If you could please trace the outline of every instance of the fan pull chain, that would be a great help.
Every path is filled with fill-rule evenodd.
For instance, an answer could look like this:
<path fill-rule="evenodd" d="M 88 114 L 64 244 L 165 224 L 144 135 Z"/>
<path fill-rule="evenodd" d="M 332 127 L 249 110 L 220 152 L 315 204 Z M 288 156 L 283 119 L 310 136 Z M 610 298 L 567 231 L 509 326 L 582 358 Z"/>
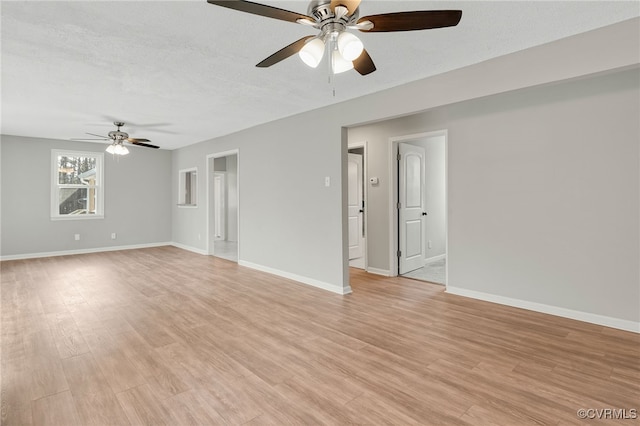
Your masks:
<path fill-rule="evenodd" d="M 327 51 L 328 75 L 328 82 L 331 87 L 332 85 L 332 95 L 335 99 L 336 92 L 335 85 L 335 75 L 334 71 L 335 67 L 333 51 L 337 48 L 335 35 L 332 33 L 327 36 L 327 41 L 326 45 Z"/>

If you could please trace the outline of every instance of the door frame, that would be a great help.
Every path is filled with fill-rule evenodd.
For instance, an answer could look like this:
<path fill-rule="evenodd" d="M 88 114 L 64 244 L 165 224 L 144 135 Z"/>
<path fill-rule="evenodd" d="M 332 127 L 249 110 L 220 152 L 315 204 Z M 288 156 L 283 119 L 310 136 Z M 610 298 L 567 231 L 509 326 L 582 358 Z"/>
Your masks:
<path fill-rule="evenodd" d="M 444 136 L 445 140 L 445 212 L 445 258 L 448 259 L 449 245 L 449 241 L 448 237 L 449 231 L 448 225 L 449 221 L 448 205 L 449 193 L 449 187 L 448 180 L 449 176 L 448 157 L 448 129 L 393 137 L 389 138 L 389 163 L 388 165 L 389 175 L 389 254 L 390 276 L 394 277 L 399 275 L 399 263 L 397 255 L 399 248 L 399 235 L 398 223 L 399 219 L 398 215 L 397 204 L 399 202 L 398 185 L 398 163 L 397 158 L 398 148 L 398 144 L 402 142 L 408 142 L 431 137 L 440 136 Z M 449 265 L 448 260 L 445 264 L 445 270 L 446 284 L 448 287 Z"/>
<path fill-rule="evenodd" d="M 213 224 L 211 214 L 211 204 L 213 201 L 211 194 L 212 187 L 211 182 L 215 168 L 210 165 L 216 158 L 220 158 L 235 155 L 237 156 L 237 184 L 236 188 L 237 196 L 237 210 L 236 214 L 237 232 L 238 241 L 237 246 L 237 250 L 238 264 L 240 261 L 240 241 L 241 229 L 240 214 L 241 210 L 240 185 L 241 166 L 240 161 L 240 150 L 238 149 L 231 150 L 214 153 L 206 155 L 206 237 L 206 251 L 208 255 L 214 255 L 214 242 L 211 237 L 211 230 L 214 225 Z"/>
<path fill-rule="evenodd" d="M 369 206 L 368 199 L 369 186 L 368 177 L 368 140 L 358 142 L 348 143 L 347 154 L 350 149 L 363 148 L 363 193 L 364 211 L 363 215 L 364 227 L 364 235 L 365 243 L 363 248 L 364 250 L 364 270 L 368 272 L 368 241 L 369 243 L 368 234 L 368 227 L 369 223 L 368 218 L 368 210 Z M 349 255 L 347 250 L 347 264 L 349 264 Z"/>
<path fill-rule="evenodd" d="M 222 240 L 226 239 L 227 215 L 226 208 L 227 210 L 226 196 L 227 198 L 227 178 L 226 171 L 216 171 L 215 168 L 212 172 L 212 180 L 215 182 L 216 177 L 221 177 L 224 192 L 222 198 L 222 214 L 223 218 L 222 223 L 224 228 L 221 233 L 221 238 L 218 238 L 215 234 L 215 218 L 212 222 L 214 223 L 213 230 L 214 234 L 213 239 L 215 245 L 215 241 Z M 212 190 L 211 194 L 214 198 L 214 201 L 212 202 L 212 206 L 214 205 L 216 200 L 215 193 L 215 184 Z M 214 216 L 217 209 L 214 207 Z"/>

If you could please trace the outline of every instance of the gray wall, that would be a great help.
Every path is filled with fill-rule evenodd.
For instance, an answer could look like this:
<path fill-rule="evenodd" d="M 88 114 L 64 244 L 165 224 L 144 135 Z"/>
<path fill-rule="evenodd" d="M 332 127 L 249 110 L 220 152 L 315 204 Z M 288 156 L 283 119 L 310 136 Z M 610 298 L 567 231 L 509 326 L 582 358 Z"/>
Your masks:
<path fill-rule="evenodd" d="M 638 70 L 634 69 L 565 83 L 526 89 L 446 106 L 412 116 L 349 129 L 349 139 L 369 141 L 369 172 L 388 182 L 389 137 L 443 129 L 449 130 L 449 285 L 475 291 L 635 321 L 640 317 L 639 191 L 640 91 Z M 387 223 L 384 227 L 369 226 L 368 231 L 369 266 L 389 270 L 389 185 L 380 185 L 369 193 L 369 223 Z"/>
<path fill-rule="evenodd" d="M 238 173 L 240 221 L 239 226 L 239 261 L 307 278 L 342 289 L 344 279 L 342 265 L 342 244 L 341 131 L 340 126 L 333 126 L 323 132 L 309 133 L 308 118 L 299 120 L 291 119 L 277 121 L 174 151 L 173 160 L 173 180 L 181 168 L 197 166 L 201 170 L 205 170 L 207 155 L 238 149 Z M 206 236 L 206 203 L 200 203 L 197 209 L 174 209 L 173 224 L 173 241 L 200 251 L 206 251 L 205 238 L 198 239 L 198 235 Z M 321 110 L 316 113 L 305 115 L 335 123 L 337 112 Z M 205 200 L 206 188 L 201 177 L 199 188 L 199 200 Z M 332 183 L 329 188 L 324 185 L 325 176 L 330 176 Z"/>
<path fill-rule="evenodd" d="M 137 150 L 119 163 L 106 162 L 106 219 L 52 223 L 49 219 L 50 148 L 89 150 L 95 145 L 38 139 L 2 137 L 2 254 L 16 254 L 171 241 L 206 252 L 206 155 L 239 148 L 240 260 L 338 289 L 349 289 L 346 241 L 346 159 L 348 132 L 344 129 L 409 114 L 414 116 L 384 124 L 395 135 L 449 128 L 449 239 L 450 286 L 639 322 L 639 236 L 638 67 L 640 60 L 640 19 L 632 20 L 359 98 L 203 142 L 172 152 Z M 195 166 L 199 169 L 198 208 L 177 209 L 178 170 Z M 369 188 L 369 207 L 374 197 L 387 203 L 384 157 L 372 151 L 383 145 L 369 142 L 370 166 L 380 169 L 381 186 Z M 388 217 L 371 215 L 368 229 L 389 229 Z M 384 267 L 389 255 L 369 253 L 369 263 Z M 79 242 L 73 242 L 73 233 L 87 235 Z M 388 248 L 388 236 L 380 236 L 380 245 Z M 109 240 L 111 231 L 119 234 L 118 240 Z M 323 186 L 326 177 L 331 177 L 331 187 Z M 25 200 L 24 191 L 35 194 Z M 611 71 L 632 68 L 628 73 Z"/>
<path fill-rule="evenodd" d="M 396 125 L 395 135 L 409 134 L 407 125 L 427 131 L 449 127 L 450 147 L 449 178 L 450 284 L 460 288 L 557 306 L 632 321 L 639 320 L 638 142 L 637 77 L 640 20 L 635 19 L 359 98 L 203 142 L 174 152 L 173 177 L 180 168 L 205 165 L 205 155 L 238 148 L 240 152 L 239 174 L 240 196 L 240 260 L 347 289 L 348 269 L 346 242 L 346 160 L 347 132 L 341 129 L 430 110 L 434 129 L 424 125 L 423 117 L 413 116 Z M 204 209 L 173 210 L 173 241 L 205 251 L 205 242 L 197 239 L 199 233 L 205 234 L 206 216 Z M 596 87 L 577 81 L 555 83 L 633 66 L 634 72 L 599 81 Z M 382 179 L 379 187 L 369 187 L 370 208 L 374 197 L 388 202 L 388 183 Z M 369 166 L 384 171 L 387 167 L 384 157 L 371 152 L 379 145 L 371 142 Z M 388 254 L 370 249 L 369 264 L 388 268 Z M 388 230 L 388 217 L 370 214 L 368 228 Z M 324 188 L 324 176 L 332 177 L 332 187 Z M 380 247 L 388 247 L 388 237 L 380 236 Z M 533 89 L 513 94 L 507 92 L 525 88 Z M 503 92 L 504 97 L 486 98 Z"/>
<path fill-rule="evenodd" d="M 218 157 L 220 158 L 215 158 L 213 159 L 214 163 L 214 167 L 215 171 L 226 171 L 227 169 L 227 157 Z"/>
<path fill-rule="evenodd" d="M 454 106 L 449 109 L 451 170 L 450 175 L 450 258 L 455 258 L 459 267 L 450 266 L 449 283 L 468 289 L 634 321 L 640 321 L 640 238 L 639 179 L 640 107 L 639 71 L 635 70 L 480 100 Z"/>
<path fill-rule="evenodd" d="M 105 219 L 65 220 L 51 221 L 50 216 L 51 172 L 51 149 L 59 149 L 98 152 L 104 152 L 105 146 L 101 144 L 21 137 L 2 135 L 0 144 L 2 181 L 1 256 L 10 256 L 73 250 L 81 250 L 121 246 L 171 242 L 171 219 L 170 196 L 173 183 L 169 174 L 171 167 L 171 151 L 147 149 L 129 146 L 130 155 L 115 159 L 109 154 L 104 154 Z M 80 241 L 73 240 L 76 233 L 81 235 Z M 117 240 L 110 239 L 113 232 L 117 234 Z"/>
<path fill-rule="evenodd" d="M 227 209 L 227 228 L 226 239 L 227 241 L 236 242 L 238 241 L 238 225 L 237 221 L 238 205 L 237 193 L 238 189 L 237 181 L 238 177 L 237 172 L 237 155 L 231 155 L 226 157 L 225 156 L 226 161 L 227 179 L 226 177 L 227 195 L 227 201 L 226 205 Z"/>

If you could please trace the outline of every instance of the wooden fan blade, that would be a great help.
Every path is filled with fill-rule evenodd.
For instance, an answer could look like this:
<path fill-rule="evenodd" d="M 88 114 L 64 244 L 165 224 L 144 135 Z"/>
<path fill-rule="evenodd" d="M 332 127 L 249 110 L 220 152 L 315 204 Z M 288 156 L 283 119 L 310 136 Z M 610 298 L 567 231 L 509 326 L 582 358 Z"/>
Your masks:
<path fill-rule="evenodd" d="M 155 145 L 145 143 L 144 141 L 149 142 L 149 140 L 147 139 L 142 139 L 128 138 L 127 141 L 132 144 L 145 147 L 158 149 L 160 147 Z"/>
<path fill-rule="evenodd" d="M 299 19 L 311 21 L 310 22 L 315 24 L 315 20 L 309 16 L 286 10 L 266 5 L 240 0 L 207 0 L 208 3 L 244 12 L 253 14 L 296 23 Z"/>
<path fill-rule="evenodd" d="M 263 67 L 261 68 L 269 67 L 299 52 L 305 44 L 307 40 L 316 37 L 314 36 L 306 36 L 294 42 L 273 54 L 262 61 L 255 66 L 258 67 Z"/>
<path fill-rule="evenodd" d="M 107 136 L 95 134 L 87 132 L 86 133 L 86 134 L 99 137 L 105 139 L 109 139 L 109 137 Z"/>
<path fill-rule="evenodd" d="M 361 2 L 361 0 L 331 0 L 331 2 L 330 6 L 331 10 L 335 12 L 335 8 L 338 6 L 343 6 L 347 8 L 349 12 L 349 14 L 353 14 L 358 7 Z"/>
<path fill-rule="evenodd" d="M 69 140 L 76 141 L 103 141 L 110 140 L 107 138 L 72 138 Z"/>
<path fill-rule="evenodd" d="M 458 10 L 438 10 L 434 11 L 418 11 L 402 12 L 374 15 L 364 17 L 359 19 L 357 23 L 368 21 L 372 22 L 374 27 L 368 30 L 360 29 L 360 31 L 367 32 L 384 32 L 407 31 L 430 29 L 454 26 L 458 24 L 462 15 L 462 11 Z"/>
<path fill-rule="evenodd" d="M 360 56 L 353 61 L 354 69 L 359 73 L 364 76 L 376 71 L 376 67 L 367 51 L 364 49 Z"/>

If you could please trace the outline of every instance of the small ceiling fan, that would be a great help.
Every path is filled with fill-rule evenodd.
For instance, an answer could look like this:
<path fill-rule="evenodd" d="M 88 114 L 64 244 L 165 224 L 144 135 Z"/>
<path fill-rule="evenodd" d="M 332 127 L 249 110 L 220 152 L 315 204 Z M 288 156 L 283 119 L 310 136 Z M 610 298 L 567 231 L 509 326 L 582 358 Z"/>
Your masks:
<path fill-rule="evenodd" d="M 335 74 L 354 69 L 362 75 L 368 75 L 376 70 L 376 66 L 359 39 L 348 29 L 356 29 L 363 32 L 389 32 L 421 30 L 456 26 L 461 19 L 462 11 L 454 10 L 410 11 L 372 15 L 359 18 L 359 7 L 362 0 L 312 0 L 308 7 L 307 15 L 253 2 L 240 0 L 207 0 L 208 3 L 244 12 L 305 25 L 321 31 L 317 36 L 306 36 L 283 48 L 256 65 L 258 67 L 269 67 L 297 53 L 304 63 L 314 68 L 320 63 L 326 51 L 330 66 L 330 72 Z"/>
<path fill-rule="evenodd" d="M 160 146 L 149 144 L 150 140 L 138 138 L 133 138 L 129 137 L 128 133 L 121 131 L 120 128 L 126 123 L 117 121 L 113 123 L 118 129 L 114 131 L 111 131 L 105 136 L 86 132 L 86 134 L 99 137 L 97 138 L 73 138 L 70 140 L 81 141 L 113 141 L 105 150 L 109 153 L 119 155 L 125 155 L 129 153 L 129 151 L 123 143 L 125 141 L 134 145 L 145 147 L 158 149 Z"/>

